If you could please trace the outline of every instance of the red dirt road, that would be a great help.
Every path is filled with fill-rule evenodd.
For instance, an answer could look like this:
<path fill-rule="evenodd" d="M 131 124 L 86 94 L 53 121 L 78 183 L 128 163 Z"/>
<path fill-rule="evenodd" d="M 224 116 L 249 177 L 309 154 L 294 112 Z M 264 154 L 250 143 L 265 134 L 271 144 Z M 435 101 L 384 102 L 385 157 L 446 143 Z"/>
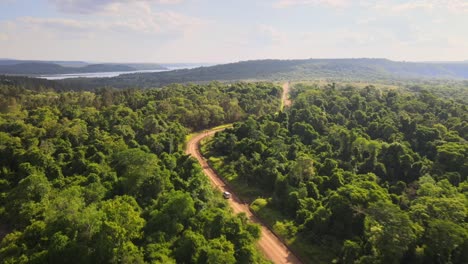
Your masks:
<path fill-rule="evenodd" d="M 289 82 L 287 82 L 282 85 L 283 90 L 282 97 L 283 105 L 284 107 L 288 107 L 291 106 L 291 101 L 288 97 L 289 92 L 290 88 L 289 86 Z"/>
<path fill-rule="evenodd" d="M 296 256 L 292 254 L 286 246 L 261 222 L 259 221 L 257 217 L 253 215 L 249 208 L 248 204 L 241 202 L 235 193 L 227 187 L 221 179 L 209 165 L 200 152 L 199 145 L 202 139 L 213 136 L 217 132 L 223 130 L 223 128 L 203 132 L 191 138 L 187 144 L 186 153 L 196 158 L 202 167 L 203 171 L 209 178 L 213 186 L 220 190 L 221 192 L 228 191 L 232 194 L 232 198 L 228 200 L 229 204 L 235 213 L 245 213 L 246 215 L 252 222 L 260 225 L 262 234 L 260 239 L 258 242 L 258 246 L 267 258 L 275 263 L 290 263 L 299 264 L 301 263 Z M 287 83 L 283 85 L 283 89 L 287 91 L 289 90 L 289 85 Z M 285 100 L 287 93 L 283 94 L 283 100 Z M 290 101 L 287 105 L 285 101 L 285 106 L 290 105 Z"/>

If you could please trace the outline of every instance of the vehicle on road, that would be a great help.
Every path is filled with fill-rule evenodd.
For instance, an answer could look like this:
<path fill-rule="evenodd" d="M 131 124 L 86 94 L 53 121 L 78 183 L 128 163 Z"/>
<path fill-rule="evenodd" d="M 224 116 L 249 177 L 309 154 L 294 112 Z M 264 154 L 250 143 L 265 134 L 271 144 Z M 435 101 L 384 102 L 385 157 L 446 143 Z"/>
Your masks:
<path fill-rule="evenodd" d="M 231 193 L 226 191 L 224 193 L 223 191 L 223 196 L 226 200 L 227 199 L 231 198 Z"/>

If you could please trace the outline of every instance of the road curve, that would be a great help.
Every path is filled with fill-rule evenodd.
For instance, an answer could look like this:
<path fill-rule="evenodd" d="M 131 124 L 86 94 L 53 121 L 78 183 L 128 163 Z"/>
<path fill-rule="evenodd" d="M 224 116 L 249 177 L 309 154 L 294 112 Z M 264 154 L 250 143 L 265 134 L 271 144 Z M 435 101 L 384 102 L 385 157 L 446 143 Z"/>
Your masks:
<path fill-rule="evenodd" d="M 213 186 L 220 190 L 222 192 L 227 191 L 231 193 L 232 197 L 228 201 L 235 214 L 244 213 L 252 222 L 260 225 L 261 229 L 261 237 L 258 242 L 258 246 L 267 258 L 275 263 L 281 264 L 286 263 L 297 264 L 301 263 L 297 257 L 291 253 L 287 247 L 250 211 L 248 204 L 243 203 L 231 189 L 227 186 L 210 166 L 202 155 L 199 148 L 201 140 L 212 136 L 217 132 L 222 130 L 225 128 L 219 128 L 206 131 L 198 134 L 191 138 L 187 144 L 186 153 L 196 158 L 202 167 L 203 171 L 209 178 Z M 283 89 L 289 89 L 288 84 L 284 84 Z M 287 97 L 283 94 L 283 100 Z"/>

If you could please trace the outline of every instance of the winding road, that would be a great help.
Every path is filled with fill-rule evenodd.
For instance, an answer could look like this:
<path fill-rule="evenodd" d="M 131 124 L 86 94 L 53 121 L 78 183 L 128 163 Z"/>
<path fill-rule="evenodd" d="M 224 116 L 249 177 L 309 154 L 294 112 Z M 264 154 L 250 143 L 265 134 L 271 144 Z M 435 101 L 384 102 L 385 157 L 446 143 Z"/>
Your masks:
<path fill-rule="evenodd" d="M 282 97 L 283 107 L 288 107 L 290 106 L 292 102 L 291 101 L 288 97 L 290 89 L 289 84 L 290 86 L 290 82 L 289 81 L 285 83 L 284 83 L 282 87 L 283 88 Z"/>
<path fill-rule="evenodd" d="M 228 201 L 235 214 L 244 213 L 252 222 L 260 225 L 261 229 L 261 237 L 258 242 L 258 246 L 267 258 L 275 263 L 292 263 L 297 264 L 301 263 L 297 257 L 289 251 L 289 250 L 282 241 L 269 230 L 250 210 L 248 204 L 243 203 L 231 189 L 227 186 L 210 166 L 202 155 L 199 148 L 200 142 L 205 138 L 213 136 L 217 132 L 222 130 L 225 128 L 219 128 L 206 131 L 198 134 L 191 138 L 187 144 L 186 153 L 196 158 L 202 167 L 203 171 L 209 178 L 213 186 L 220 190 L 222 192 L 227 191 L 231 193 L 232 197 Z M 289 82 L 284 84 L 283 85 L 283 95 L 282 93 L 283 106 L 289 106 L 291 102 L 287 98 L 289 90 Z"/>

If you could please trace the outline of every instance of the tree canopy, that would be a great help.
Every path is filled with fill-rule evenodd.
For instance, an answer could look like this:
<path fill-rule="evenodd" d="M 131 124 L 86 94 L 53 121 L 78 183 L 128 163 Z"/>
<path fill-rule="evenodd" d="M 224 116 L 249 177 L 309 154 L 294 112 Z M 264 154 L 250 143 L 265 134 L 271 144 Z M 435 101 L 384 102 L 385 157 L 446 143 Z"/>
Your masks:
<path fill-rule="evenodd" d="M 270 83 L 238 83 L 229 85 L 212 83 L 205 85 L 174 85 L 166 88 L 142 90 L 137 89 L 117 90 L 107 88 L 92 92 L 62 92 L 29 90 L 11 85 L 0 85 L 0 226 L 2 237 L 0 245 L 0 263 L 261 263 L 265 261 L 254 245 L 259 236 L 259 226 L 245 222 L 245 216 L 233 215 L 221 195 L 213 190 L 197 162 L 182 152 L 188 132 L 239 120 L 250 115 L 259 116 L 279 108 L 281 88 Z"/>
<path fill-rule="evenodd" d="M 299 84 L 292 90 L 293 105 L 284 112 L 262 116 L 235 123 L 233 127 L 217 134 L 205 148 L 212 164 L 245 198 L 253 202 L 251 207 L 311 263 L 364 263 L 468 263 L 468 214 L 467 181 L 468 171 L 468 103 L 456 101 L 457 93 L 452 97 L 437 96 L 430 90 L 422 89 L 404 90 L 386 89 L 370 86 L 362 88 L 333 84 L 323 86 Z"/>

